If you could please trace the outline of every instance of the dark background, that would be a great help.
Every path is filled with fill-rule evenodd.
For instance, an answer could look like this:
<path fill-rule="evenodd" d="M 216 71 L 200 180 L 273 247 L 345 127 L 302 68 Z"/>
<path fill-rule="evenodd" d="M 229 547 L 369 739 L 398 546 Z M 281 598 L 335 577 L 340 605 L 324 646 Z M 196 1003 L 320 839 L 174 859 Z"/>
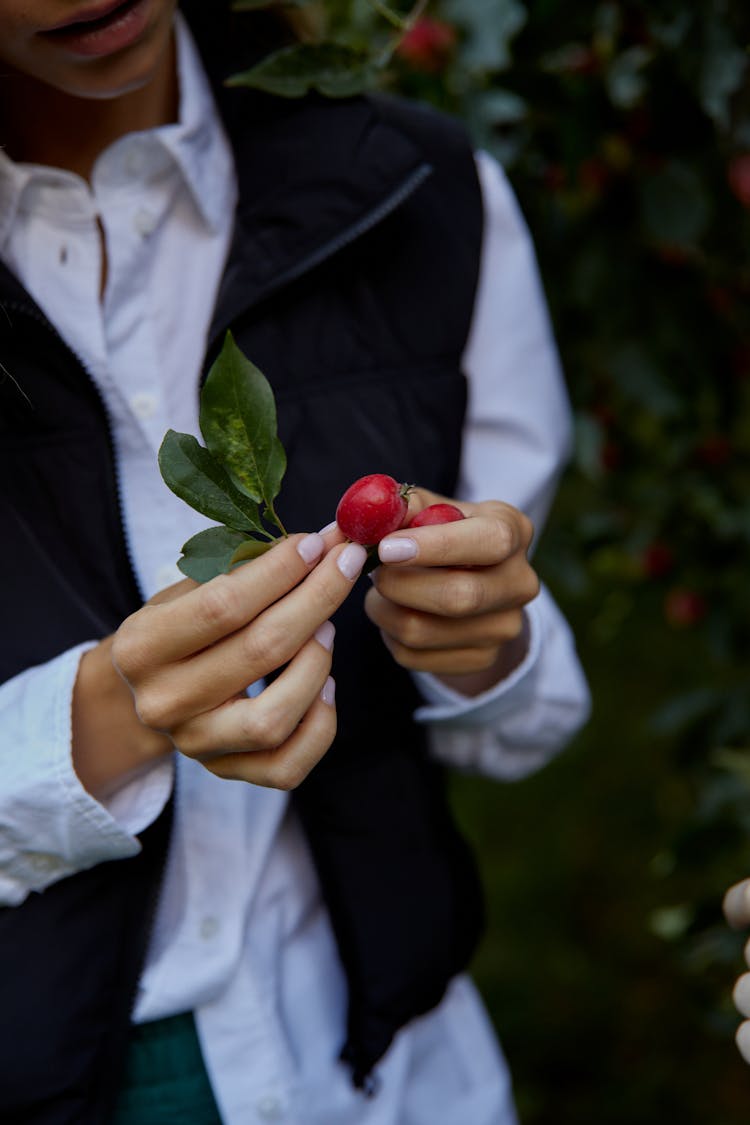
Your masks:
<path fill-rule="evenodd" d="M 720 918 L 720 900 L 728 884 L 750 873 L 748 545 L 750 538 L 750 256 L 750 5 L 743 3 L 444 0 L 432 4 L 400 48 L 391 86 L 463 116 L 477 141 L 504 162 L 533 234 L 576 415 L 576 453 L 537 557 L 538 568 L 574 626 L 595 702 L 591 723 L 564 755 L 532 779 L 504 786 L 466 777 L 455 780 L 455 798 L 464 828 L 477 847 L 490 897 L 491 922 L 474 969 L 511 1062 L 523 1125 L 647 1125 L 672 1119 L 684 1125 L 745 1125 L 750 1118 L 750 1073 L 733 1046 L 732 982 L 740 970 L 743 939 L 729 933 Z"/>

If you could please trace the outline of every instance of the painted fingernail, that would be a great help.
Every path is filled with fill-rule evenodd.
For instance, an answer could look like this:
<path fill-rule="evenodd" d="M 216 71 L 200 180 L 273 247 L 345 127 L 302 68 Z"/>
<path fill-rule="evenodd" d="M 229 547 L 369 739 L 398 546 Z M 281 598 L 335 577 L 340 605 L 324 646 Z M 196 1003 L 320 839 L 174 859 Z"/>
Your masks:
<path fill-rule="evenodd" d="M 321 692 L 321 698 L 326 705 L 333 706 L 335 699 L 335 690 L 336 686 L 333 677 L 328 677 Z"/>
<path fill-rule="evenodd" d="M 311 565 L 319 559 L 323 552 L 325 545 L 319 533 L 311 533 L 301 540 L 297 546 L 298 553 L 307 564 Z"/>
<path fill-rule="evenodd" d="M 414 558 L 417 554 L 417 544 L 413 539 L 407 538 L 395 538 L 381 541 L 378 551 L 379 557 L 382 562 L 401 562 Z"/>
<path fill-rule="evenodd" d="M 315 639 L 328 651 L 332 650 L 335 633 L 335 627 L 332 622 L 326 621 L 317 628 L 314 634 Z"/>
<path fill-rule="evenodd" d="M 337 565 L 340 571 L 345 577 L 351 581 L 357 578 L 361 571 L 367 556 L 366 549 L 361 545 L 354 543 L 350 543 L 344 549 L 337 558 Z"/>
<path fill-rule="evenodd" d="M 337 527 L 337 522 L 335 520 L 322 527 L 318 533 L 322 536 L 333 530 Z"/>

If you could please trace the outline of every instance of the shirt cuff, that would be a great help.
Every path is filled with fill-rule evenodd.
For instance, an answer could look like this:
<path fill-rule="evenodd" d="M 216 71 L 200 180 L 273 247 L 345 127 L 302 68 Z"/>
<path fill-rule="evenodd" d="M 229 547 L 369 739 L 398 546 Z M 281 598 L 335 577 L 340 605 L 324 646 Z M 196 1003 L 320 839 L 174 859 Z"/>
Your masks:
<path fill-rule="evenodd" d="M 103 862 L 133 856 L 141 850 L 134 833 L 143 829 L 161 811 L 171 789 L 171 767 L 161 763 L 152 776 L 142 775 L 113 794 L 106 805 L 96 800 L 82 785 L 72 764 L 72 696 L 81 658 L 96 642 L 79 645 L 49 662 L 21 673 L 0 687 L 0 805 L 3 814 L 0 829 L 0 903 L 17 906 L 31 890 L 39 891 L 60 879 Z M 144 802 L 136 809 L 139 793 Z"/>
<path fill-rule="evenodd" d="M 547 589 L 543 585 L 538 597 L 525 608 L 530 632 L 529 650 L 523 662 L 495 687 L 477 697 L 465 698 L 430 677 L 420 676 L 419 681 L 428 703 L 414 713 L 417 720 L 426 724 L 431 752 L 435 758 L 450 766 L 503 780 L 516 780 L 537 770 L 562 749 L 586 720 L 590 712 L 590 698 L 584 674 L 579 663 L 571 630 Z"/>

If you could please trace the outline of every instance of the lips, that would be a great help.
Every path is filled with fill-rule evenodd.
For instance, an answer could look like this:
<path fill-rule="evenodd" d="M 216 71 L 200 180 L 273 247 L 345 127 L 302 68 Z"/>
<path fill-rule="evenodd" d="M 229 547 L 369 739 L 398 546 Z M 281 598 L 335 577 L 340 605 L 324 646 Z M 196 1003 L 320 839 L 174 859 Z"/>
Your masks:
<path fill-rule="evenodd" d="M 80 12 L 39 34 L 46 42 L 67 53 L 82 58 L 94 58 L 112 55 L 137 43 L 148 29 L 152 19 L 153 0 L 110 0 L 105 4 L 99 4 L 85 12 Z"/>
<path fill-rule="evenodd" d="M 78 31 L 90 31 L 95 29 L 96 25 L 104 26 L 119 14 L 120 10 L 124 11 L 133 5 L 133 0 L 116 0 L 105 4 L 100 4 L 95 8 L 84 14 L 78 14 L 63 21 L 42 33 L 46 35 L 74 34 Z"/>

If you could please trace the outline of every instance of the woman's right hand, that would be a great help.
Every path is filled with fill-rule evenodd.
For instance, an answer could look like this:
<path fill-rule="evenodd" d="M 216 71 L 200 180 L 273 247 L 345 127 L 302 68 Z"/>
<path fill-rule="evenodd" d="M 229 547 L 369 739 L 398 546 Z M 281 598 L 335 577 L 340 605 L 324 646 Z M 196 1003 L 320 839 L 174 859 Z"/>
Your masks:
<path fill-rule="evenodd" d="M 125 775 L 175 748 L 219 776 L 282 789 L 298 786 L 328 749 L 337 729 L 330 668 L 333 627 L 328 619 L 349 594 L 366 558 L 364 548 L 314 534 L 291 536 L 254 561 L 200 586 L 187 579 L 163 591 L 122 623 L 115 635 L 83 658 L 74 696 L 74 763 L 84 785 L 92 792 L 105 792 Z M 107 725 L 101 712 L 94 722 L 98 697 L 118 698 L 120 709 L 124 707 L 123 687 L 129 696 L 130 722 L 119 728 L 132 749 L 123 755 L 124 743 L 110 751 L 113 727 L 109 721 L 109 738 L 94 744 Z M 281 669 L 276 678 L 255 699 L 245 696 L 246 686 Z M 96 657 L 86 672 L 86 658 L 98 653 L 99 677 L 108 664 L 120 685 L 97 683 Z"/>

